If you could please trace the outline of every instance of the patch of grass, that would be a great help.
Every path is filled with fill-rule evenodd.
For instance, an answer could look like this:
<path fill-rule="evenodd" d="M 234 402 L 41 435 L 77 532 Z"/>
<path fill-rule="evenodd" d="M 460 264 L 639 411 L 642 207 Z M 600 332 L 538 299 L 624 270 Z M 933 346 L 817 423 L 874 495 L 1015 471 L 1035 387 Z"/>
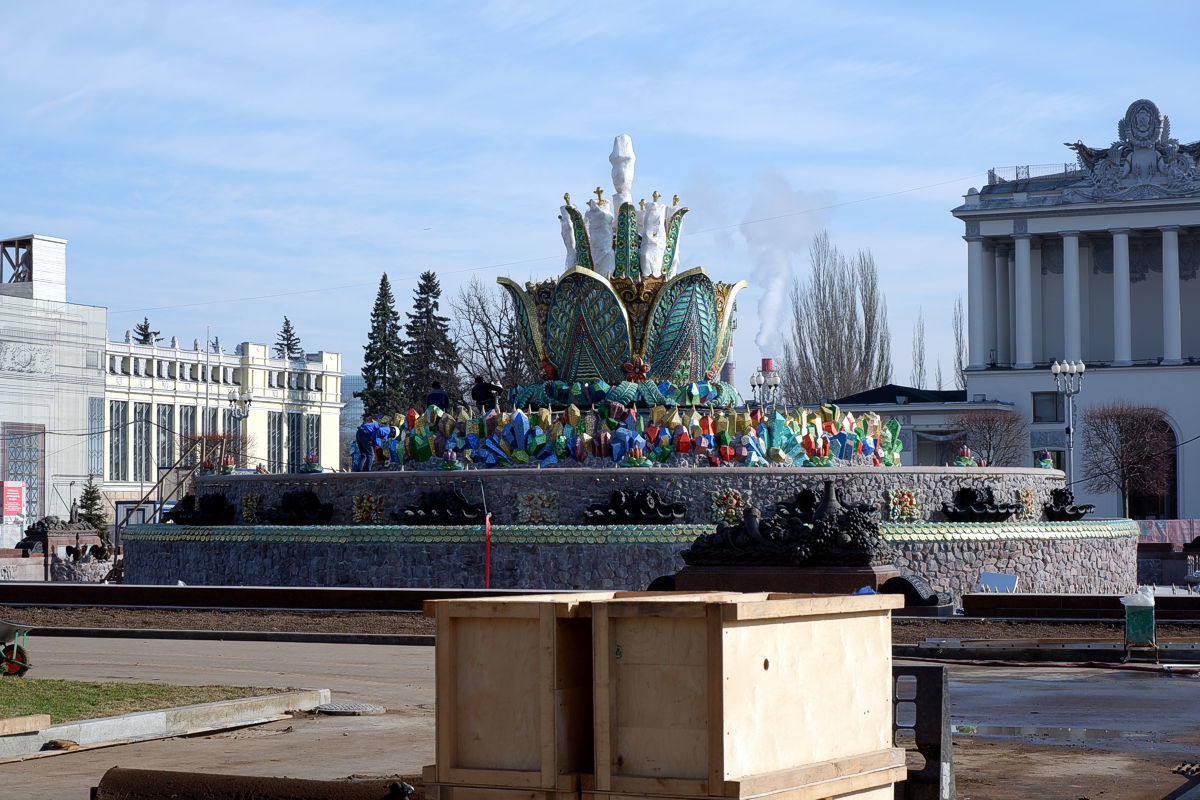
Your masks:
<path fill-rule="evenodd" d="M 145 711 L 276 693 L 283 690 L 253 687 L 211 686 L 186 686 L 165 684 L 75 681 L 5 677 L 0 679 L 0 719 L 33 714 L 50 714 L 52 724 Z"/>

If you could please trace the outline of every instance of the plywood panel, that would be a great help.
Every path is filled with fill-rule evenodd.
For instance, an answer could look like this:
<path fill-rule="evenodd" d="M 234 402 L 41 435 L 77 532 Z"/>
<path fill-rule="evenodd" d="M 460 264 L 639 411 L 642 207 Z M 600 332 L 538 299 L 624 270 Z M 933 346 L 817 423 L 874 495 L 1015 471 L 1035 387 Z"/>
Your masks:
<path fill-rule="evenodd" d="M 539 619 L 460 618 L 454 620 L 453 634 L 456 653 L 454 750 L 451 767 L 481 769 L 541 770 L 541 752 L 538 733 L 542 700 L 539 689 Z"/>
<path fill-rule="evenodd" d="M 725 664 L 724 729 L 727 778 L 752 775 L 884 748 L 891 744 L 890 629 L 888 613 L 869 615 L 810 617 L 771 623 L 740 623 L 726 628 L 723 634 Z"/>

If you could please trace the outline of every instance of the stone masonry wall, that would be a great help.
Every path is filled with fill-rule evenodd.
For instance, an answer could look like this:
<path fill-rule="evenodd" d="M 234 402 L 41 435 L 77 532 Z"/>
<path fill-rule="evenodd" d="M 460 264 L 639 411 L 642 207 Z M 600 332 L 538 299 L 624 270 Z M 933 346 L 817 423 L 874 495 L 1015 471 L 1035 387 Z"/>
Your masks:
<path fill-rule="evenodd" d="M 198 479 L 199 493 L 222 492 L 239 511 L 246 494 L 258 494 L 264 507 L 276 506 L 283 492 L 312 489 L 322 502 L 334 504 L 333 524 L 350 523 L 353 496 L 368 494 L 385 498 L 385 507 L 389 513 L 419 503 L 424 495 L 456 487 L 473 503 L 484 498 L 496 524 L 518 523 L 519 497 L 529 493 L 554 492 L 551 524 L 583 524 L 583 511 L 592 504 L 606 501 L 614 489 L 656 488 L 663 500 L 685 502 L 687 510 L 686 523 L 710 523 L 712 492 L 728 488 L 751 492 L 751 502 L 767 516 L 778 501 L 790 500 L 805 487 L 821 492 L 825 480 L 834 479 L 842 502 L 866 502 L 883 508 L 885 489 L 920 489 L 922 520 L 942 520 L 941 506 L 961 487 L 993 487 L 998 502 L 1016 502 L 1018 490 L 1032 489 L 1039 519 L 1052 490 L 1064 486 L 1063 471 L 1027 468 L 981 468 L 911 467 L 889 468 L 805 468 L 781 467 L 606 469 L 565 466 L 544 469 L 524 468 L 473 469 L 455 472 L 413 471 L 271 475 L 206 476 Z"/>
<path fill-rule="evenodd" d="M 233 541 L 196 541 L 166 540 L 138 533 L 134 526 L 125 545 L 125 581 L 140 584 L 252 585 L 480 588 L 484 585 L 484 549 L 482 540 L 466 542 L 353 541 L 353 528 L 322 542 L 281 541 L 287 533 L 271 536 L 247 535 Z M 905 531 L 885 534 L 896 550 L 899 571 L 924 577 L 936 590 L 949 592 L 958 603 L 963 593 L 974 591 L 982 571 L 1015 574 L 1020 591 L 1049 592 L 1128 593 L 1137 585 L 1136 536 L 1122 534 L 1129 521 L 1094 522 L 1095 536 L 1079 532 L 1041 536 L 969 532 L 956 540 L 950 534 L 921 531 L 922 525 L 900 526 Z M 573 589 L 645 589 L 656 576 L 673 574 L 684 566 L 679 554 L 690 545 L 684 542 L 629 542 L 615 543 L 492 543 L 491 587 L 496 588 Z"/>
<path fill-rule="evenodd" d="M 219 548 L 184 542 L 131 541 L 126 545 L 125 582 L 136 584 L 173 584 L 179 579 L 190 585 L 247 585 L 484 588 L 484 550 L 482 544 L 297 544 L 261 541 L 222 543 Z M 645 589 L 656 576 L 676 573 L 684 564 L 678 555 L 688 544 L 650 544 L 493 545 L 490 587 L 498 589 L 518 588 L 573 589 Z"/>
<path fill-rule="evenodd" d="M 959 605 L 963 593 L 975 591 L 983 571 L 1017 575 L 1019 592 L 1128 594 L 1138 586 L 1136 537 L 1107 538 L 1038 539 L 989 541 L 892 542 L 898 554 L 895 563 L 902 574 L 916 574 L 925 578 L 935 590 L 950 593 Z"/>

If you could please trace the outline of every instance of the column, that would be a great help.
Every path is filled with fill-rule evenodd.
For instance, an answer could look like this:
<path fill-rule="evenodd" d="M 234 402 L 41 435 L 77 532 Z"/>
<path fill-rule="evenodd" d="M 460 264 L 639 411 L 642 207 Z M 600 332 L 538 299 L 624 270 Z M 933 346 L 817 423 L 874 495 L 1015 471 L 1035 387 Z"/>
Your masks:
<path fill-rule="evenodd" d="M 1159 229 L 1162 233 L 1163 313 L 1163 364 L 1181 364 L 1181 320 L 1178 236 L 1179 226 L 1164 226 Z"/>
<path fill-rule="evenodd" d="M 1131 355 L 1131 319 L 1129 245 L 1130 228 L 1109 229 L 1113 237 L 1112 247 L 1113 255 L 1113 325 L 1114 335 L 1113 366 L 1127 366 L 1132 364 Z"/>
<path fill-rule="evenodd" d="M 1031 304 L 1033 340 L 1033 346 L 1032 359 L 1035 364 L 1045 361 L 1043 334 L 1042 258 L 1041 240 L 1032 240 L 1030 267 L 1031 277 Z"/>
<path fill-rule="evenodd" d="M 1094 251 L 1090 237 L 1085 234 L 1080 239 L 1079 277 L 1080 285 L 1080 319 L 1081 359 L 1086 360 L 1091 355 L 1090 300 L 1090 282 L 1094 263 L 1093 259 Z"/>
<path fill-rule="evenodd" d="M 1008 247 L 997 244 L 995 252 L 995 291 L 996 295 L 995 312 L 996 342 L 996 360 L 998 364 L 1007 365 L 1011 364 L 1009 305 Z"/>
<path fill-rule="evenodd" d="M 1031 281 L 1031 238 L 1029 234 L 1016 234 L 1015 239 L 1015 333 L 1016 351 L 1014 368 L 1019 369 L 1031 369 L 1033 365 L 1033 335 Z"/>
<path fill-rule="evenodd" d="M 986 299 L 984 268 L 983 240 L 981 236 L 964 237 L 968 244 L 968 306 L 967 310 L 968 336 L 968 369 L 983 369 L 987 362 L 987 353 L 984 332 L 984 320 L 983 305 Z"/>
<path fill-rule="evenodd" d="M 1059 233 L 1063 239 L 1063 293 L 1064 359 L 1073 362 L 1081 359 L 1079 250 L 1079 231 L 1068 231 Z"/>
<path fill-rule="evenodd" d="M 983 300 L 982 319 L 983 331 L 984 365 L 993 365 L 997 362 L 996 311 L 996 299 L 994 294 L 996 285 L 996 275 L 994 247 L 990 250 L 985 249 L 983 256 L 983 279 L 980 293 Z"/>

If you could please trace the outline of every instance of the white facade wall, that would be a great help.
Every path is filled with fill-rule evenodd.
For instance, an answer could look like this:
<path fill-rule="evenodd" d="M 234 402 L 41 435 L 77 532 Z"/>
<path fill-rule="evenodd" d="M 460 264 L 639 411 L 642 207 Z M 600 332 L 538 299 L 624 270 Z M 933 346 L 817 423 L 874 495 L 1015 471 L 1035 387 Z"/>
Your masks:
<path fill-rule="evenodd" d="M 105 490 L 111 494 L 146 492 L 159 477 L 159 469 L 169 467 L 181 454 L 188 441 L 183 409 L 193 409 L 192 436 L 205 433 L 246 433 L 248 444 L 241 466 L 262 466 L 276 473 L 296 468 L 313 451 L 325 469 L 336 469 L 339 450 L 339 413 L 341 409 L 341 354 L 321 352 L 307 354 L 303 361 L 271 358 L 269 345 L 244 342 L 231 353 L 134 344 L 127 342 L 108 342 L 106 353 L 106 385 Z M 133 422 L 137 403 L 149 407 L 150 452 L 148 465 L 136 457 L 140 442 Z M 123 402 L 128 428 L 119 428 L 121 420 L 113 418 L 113 401 Z M 245 420 L 232 419 L 226 412 L 232 408 L 247 408 L 239 401 L 251 397 Z M 171 446 L 161 442 L 160 433 L 167 421 L 173 426 Z M 215 414 L 215 429 L 206 429 L 205 419 Z"/>

